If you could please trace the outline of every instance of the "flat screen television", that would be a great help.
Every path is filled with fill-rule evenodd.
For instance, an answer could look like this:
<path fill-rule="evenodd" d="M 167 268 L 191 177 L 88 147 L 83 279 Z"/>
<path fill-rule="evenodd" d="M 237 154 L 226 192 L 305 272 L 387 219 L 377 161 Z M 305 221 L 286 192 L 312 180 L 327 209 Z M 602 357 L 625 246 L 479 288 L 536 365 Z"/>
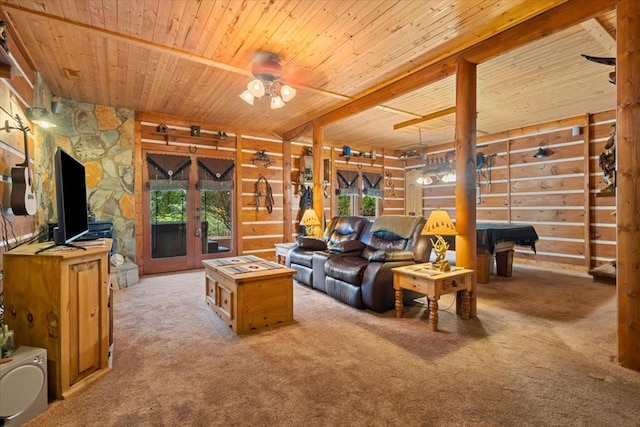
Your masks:
<path fill-rule="evenodd" d="M 66 245 L 82 236 L 89 231 L 87 201 L 85 168 L 83 164 L 61 148 L 57 148 L 54 160 L 57 213 L 58 222 L 53 234 L 55 245 Z"/>

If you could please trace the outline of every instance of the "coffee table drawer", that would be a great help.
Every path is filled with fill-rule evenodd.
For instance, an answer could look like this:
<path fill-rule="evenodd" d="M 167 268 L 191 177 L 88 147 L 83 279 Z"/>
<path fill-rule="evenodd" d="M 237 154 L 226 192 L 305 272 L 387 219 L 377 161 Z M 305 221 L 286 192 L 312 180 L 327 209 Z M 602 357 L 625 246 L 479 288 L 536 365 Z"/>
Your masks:
<path fill-rule="evenodd" d="M 230 320 L 234 319 L 234 294 L 233 290 L 228 289 L 224 287 L 221 283 L 217 282 L 215 284 L 215 304 L 224 315 Z"/>

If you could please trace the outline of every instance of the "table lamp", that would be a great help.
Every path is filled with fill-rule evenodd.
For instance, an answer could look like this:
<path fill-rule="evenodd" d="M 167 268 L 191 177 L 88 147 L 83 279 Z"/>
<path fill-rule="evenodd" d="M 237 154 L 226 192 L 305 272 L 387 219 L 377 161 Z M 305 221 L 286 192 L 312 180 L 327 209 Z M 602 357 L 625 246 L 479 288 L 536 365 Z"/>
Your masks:
<path fill-rule="evenodd" d="M 314 209 L 311 208 L 306 209 L 300 222 L 300 226 L 301 225 L 305 226 L 306 235 L 313 237 L 320 237 L 319 232 L 318 234 L 318 229 L 321 224 L 319 219 Z"/>
<path fill-rule="evenodd" d="M 431 212 L 421 233 L 423 235 L 435 236 L 435 243 L 432 238 L 431 240 L 436 255 L 436 259 L 433 265 L 441 271 L 451 271 L 450 263 L 445 259 L 446 251 L 450 248 L 442 236 L 445 235 L 456 235 L 457 232 L 447 212 L 438 208 Z"/>

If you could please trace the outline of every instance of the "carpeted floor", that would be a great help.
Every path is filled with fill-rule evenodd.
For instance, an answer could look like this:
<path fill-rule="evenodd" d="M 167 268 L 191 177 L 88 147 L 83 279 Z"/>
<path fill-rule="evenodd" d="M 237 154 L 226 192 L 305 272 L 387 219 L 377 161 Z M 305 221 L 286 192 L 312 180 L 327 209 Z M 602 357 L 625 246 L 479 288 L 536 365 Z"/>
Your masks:
<path fill-rule="evenodd" d="M 455 316 L 450 295 L 440 299 L 440 332 L 431 332 L 426 307 L 419 304 L 407 309 L 404 318 L 396 319 L 393 311 L 381 314 L 354 309 L 301 285 L 295 285 L 294 323 L 238 338 L 204 303 L 204 271 L 143 278 L 137 285 L 115 292 L 115 354 L 113 370 L 90 386 L 62 401 L 53 402 L 45 413 L 28 422 L 27 426 L 244 426 L 454 426 L 540 425 L 640 426 L 640 374 L 616 365 L 616 309 L 615 286 L 591 282 L 591 279 L 515 267 L 512 278 L 491 277 L 491 284 L 479 285 L 478 318 L 466 322 Z"/>

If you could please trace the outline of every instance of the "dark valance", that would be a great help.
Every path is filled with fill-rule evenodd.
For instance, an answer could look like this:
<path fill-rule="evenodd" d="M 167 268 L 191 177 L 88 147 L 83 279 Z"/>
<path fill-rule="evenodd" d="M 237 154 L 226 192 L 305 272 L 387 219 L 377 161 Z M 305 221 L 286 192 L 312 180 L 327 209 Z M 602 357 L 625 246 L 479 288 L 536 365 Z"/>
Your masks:
<path fill-rule="evenodd" d="M 148 183 L 149 188 L 156 190 L 169 190 L 188 189 L 189 173 L 191 161 L 189 157 L 177 155 L 155 154 L 149 154 L 147 157 Z"/>
<path fill-rule="evenodd" d="M 347 170 L 337 170 L 337 184 L 336 195 L 341 196 L 352 196 L 350 195 L 358 196 L 360 195 L 359 182 L 359 175 L 357 171 Z"/>
<path fill-rule="evenodd" d="M 370 172 L 363 172 L 363 193 L 370 197 L 379 198 L 383 198 L 383 192 L 380 186 L 382 180 L 382 176 L 380 173 Z"/>
<path fill-rule="evenodd" d="M 235 168 L 235 164 L 233 160 L 225 159 L 201 158 L 197 160 L 198 168 L 198 180 L 197 189 L 201 189 L 218 191 L 223 190 L 229 191 L 233 189 L 233 172 Z"/>

